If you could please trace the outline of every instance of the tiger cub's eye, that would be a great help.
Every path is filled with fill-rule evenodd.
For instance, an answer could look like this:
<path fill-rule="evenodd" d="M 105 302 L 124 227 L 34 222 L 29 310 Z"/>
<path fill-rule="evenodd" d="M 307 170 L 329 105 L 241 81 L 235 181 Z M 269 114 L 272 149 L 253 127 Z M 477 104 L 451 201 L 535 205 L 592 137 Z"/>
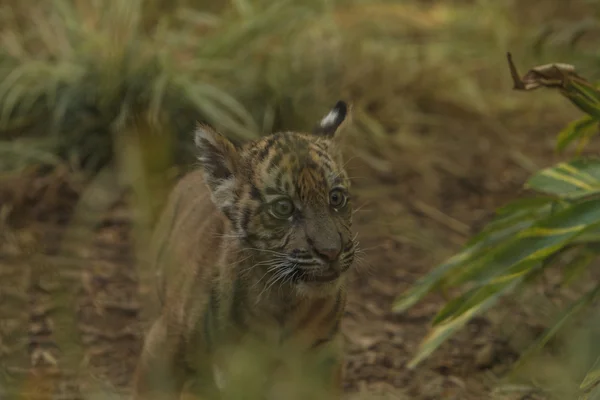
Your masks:
<path fill-rule="evenodd" d="M 285 198 L 280 198 L 271 203 L 270 208 L 272 214 L 277 218 L 282 219 L 286 219 L 290 217 L 294 213 L 295 209 L 293 202 L 289 199 Z"/>
<path fill-rule="evenodd" d="M 329 197 L 329 204 L 334 208 L 338 209 L 342 208 L 346 205 L 347 201 L 347 197 L 345 193 L 340 189 L 334 189 L 330 192 Z"/>

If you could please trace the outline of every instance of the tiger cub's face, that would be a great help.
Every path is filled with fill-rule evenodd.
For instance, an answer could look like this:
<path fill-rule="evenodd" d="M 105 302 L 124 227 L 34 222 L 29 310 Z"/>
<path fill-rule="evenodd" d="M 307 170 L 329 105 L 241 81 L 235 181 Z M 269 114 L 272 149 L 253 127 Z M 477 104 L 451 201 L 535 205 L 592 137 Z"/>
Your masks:
<path fill-rule="evenodd" d="M 351 228 L 352 218 L 352 205 L 349 180 L 336 144 L 338 129 L 347 117 L 348 109 L 345 103 L 339 102 L 320 122 L 312 133 L 280 132 L 237 147 L 221 135 L 204 126 L 198 127 L 195 140 L 200 153 L 199 159 L 214 203 L 230 220 L 242 247 L 251 250 L 258 261 L 254 267 L 265 273 L 264 285 L 277 285 L 290 284 L 302 291 L 337 287 L 343 275 L 352 266 L 356 245 Z"/>

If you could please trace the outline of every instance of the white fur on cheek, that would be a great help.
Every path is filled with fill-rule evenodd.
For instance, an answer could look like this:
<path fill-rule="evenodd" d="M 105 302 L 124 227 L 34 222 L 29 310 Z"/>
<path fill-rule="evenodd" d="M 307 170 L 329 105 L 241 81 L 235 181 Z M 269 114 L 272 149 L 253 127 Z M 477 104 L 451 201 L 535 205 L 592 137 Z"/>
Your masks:
<path fill-rule="evenodd" d="M 211 193 L 211 198 L 217 207 L 224 208 L 229 207 L 233 205 L 233 194 L 235 186 L 235 180 L 233 178 L 229 179 L 220 181 L 216 187 Z"/>
<path fill-rule="evenodd" d="M 335 124 L 338 118 L 338 114 L 337 110 L 332 110 L 322 119 L 320 123 L 321 127 L 326 127 Z"/>

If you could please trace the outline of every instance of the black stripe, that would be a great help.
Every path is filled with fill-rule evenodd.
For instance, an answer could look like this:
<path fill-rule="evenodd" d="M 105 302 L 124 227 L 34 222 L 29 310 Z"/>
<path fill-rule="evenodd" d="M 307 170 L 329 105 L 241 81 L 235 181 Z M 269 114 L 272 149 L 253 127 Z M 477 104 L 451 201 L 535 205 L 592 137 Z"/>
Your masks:
<path fill-rule="evenodd" d="M 243 208 L 240 223 L 240 228 L 245 232 L 247 229 L 252 215 L 252 211 L 253 210 L 248 207 L 244 209 Z"/>
<path fill-rule="evenodd" d="M 273 135 L 269 137 L 268 137 L 263 145 L 263 146 L 258 152 L 256 157 L 258 162 L 262 162 L 266 158 L 274 144 L 277 142 L 278 136 L 279 135 Z"/>
<path fill-rule="evenodd" d="M 326 318 L 327 320 L 336 318 L 340 309 L 342 305 L 342 292 L 340 291 L 339 290 L 336 299 L 336 301 L 331 311 L 328 313 Z"/>
<path fill-rule="evenodd" d="M 288 179 L 287 178 L 284 182 L 284 191 L 287 193 L 291 193 L 292 191 L 292 185 Z"/>
<path fill-rule="evenodd" d="M 292 232 L 291 230 L 286 233 L 288 234 L 284 234 L 283 238 L 283 242 L 280 247 L 283 249 L 287 247 L 291 238 Z"/>
<path fill-rule="evenodd" d="M 247 233 L 245 237 L 246 242 L 252 247 L 258 247 L 257 244 L 260 240 L 258 236 L 255 234 L 253 234 Z"/>
<path fill-rule="evenodd" d="M 231 321 L 238 327 L 244 330 L 248 328 L 244 315 L 245 293 L 244 287 L 242 282 L 240 278 L 237 278 L 234 282 L 232 303 L 231 304 Z"/>
<path fill-rule="evenodd" d="M 332 339 L 338 332 L 340 328 L 341 322 L 341 315 L 337 316 L 339 311 L 342 306 L 343 293 L 339 291 L 337 296 L 335 305 L 332 309 L 328 314 L 326 318 L 329 319 L 333 319 L 335 321 L 327 335 L 326 339 L 322 339 L 318 340 L 313 344 L 312 348 L 317 347 L 322 344 Z"/>
<path fill-rule="evenodd" d="M 332 182 L 333 186 L 339 186 L 343 185 L 344 181 L 344 180 L 341 176 L 337 176 Z"/>
<path fill-rule="evenodd" d="M 273 169 L 279 166 L 283 158 L 283 154 L 279 152 L 278 152 L 270 159 L 267 170 L 268 171 L 270 172 Z"/>
<path fill-rule="evenodd" d="M 328 153 L 323 150 L 318 148 L 314 148 L 313 151 L 317 154 L 319 158 L 321 158 L 320 162 L 330 162 L 330 158 Z"/>
<path fill-rule="evenodd" d="M 272 234 L 268 236 L 260 236 L 262 237 L 271 239 L 276 237 L 280 237 L 283 235 L 275 231 L 277 228 L 281 228 L 282 221 L 265 212 L 260 215 L 261 223 L 264 227 L 275 232 L 269 232 Z"/>
<path fill-rule="evenodd" d="M 234 208 L 230 206 L 225 206 L 227 207 L 222 207 L 221 209 L 223 213 L 229 220 L 234 221 L 235 221 L 234 215 L 233 210 L 234 212 Z"/>
<path fill-rule="evenodd" d="M 311 345 L 310 349 L 313 350 L 317 348 L 330 341 L 332 339 L 330 337 L 318 339 Z"/>
<path fill-rule="evenodd" d="M 275 179 L 275 187 L 281 190 L 285 188 L 282 186 L 283 176 L 284 172 L 280 170 L 280 172 L 279 170 Z"/>
<path fill-rule="evenodd" d="M 263 199 L 262 195 L 258 188 L 253 184 L 250 184 L 250 195 L 252 199 L 258 201 L 262 201 Z"/>
<path fill-rule="evenodd" d="M 351 239 L 346 245 L 344 248 L 344 251 L 349 251 L 353 248 L 354 244 L 354 243 Z"/>
<path fill-rule="evenodd" d="M 279 195 L 282 193 L 277 189 L 269 187 L 268 187 L 264 189 L 265 193 L 269 195 Z"/>
<path fill-rule="evenodd" d="M 210 293 L 209 304 L 204 316 L 204 333 L 206 345 L 208 350 L 212 349 L 214 344 L 213 339 L 213 331 L 216 327 L 216 322 L 214 318 L 215 315 L 218 314 L 218 301 L 215 289 L 212 289 Z"/>
<path fill-rule="evenodd" d="M 335 335 L 336 335 L 340 328 L 341 320 L 341 318 L 338 318 L 335 322 L 331 329 L 328 333 L 326 337 L 318 339 L 311 345 L 310 349 L 314 349 L 332 340 Z"/>
<path fill-rule="evenodd" d="M 341 317 L 337 319 L 332 327 L 332 328 L 329 333 L 328 337 L 333 337 L 340 329 L 341 321 Z"/>

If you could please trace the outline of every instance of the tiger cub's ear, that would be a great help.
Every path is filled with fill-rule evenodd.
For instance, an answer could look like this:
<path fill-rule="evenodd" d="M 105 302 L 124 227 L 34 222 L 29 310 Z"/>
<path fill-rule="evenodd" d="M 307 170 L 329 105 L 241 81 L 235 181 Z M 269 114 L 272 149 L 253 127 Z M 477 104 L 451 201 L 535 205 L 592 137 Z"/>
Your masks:
<path fill-rule="evenodd" d="M 236 175 L 239 170 L 239 163 L 240 157 L 237 149 L 232 142 L 222 135 L 206 125 L 198 125 L 195 132 L 195 143 L 199 151 L 198 159 L 203 169 L 206 183 L 210 189 L 213 201 L 220 208 L 231 204 L 233 197 L 233 189 L 235 186 Z"/>
<path fill-rule="evenodd" d="M 313 129 L 313 133 L 317 135 L 333 138 L 345 122 L 349 119 L 351 108 L 348 104 L 340 100 L 333 107 L 328 114 L 323 117 L 317 126 Z"/>

